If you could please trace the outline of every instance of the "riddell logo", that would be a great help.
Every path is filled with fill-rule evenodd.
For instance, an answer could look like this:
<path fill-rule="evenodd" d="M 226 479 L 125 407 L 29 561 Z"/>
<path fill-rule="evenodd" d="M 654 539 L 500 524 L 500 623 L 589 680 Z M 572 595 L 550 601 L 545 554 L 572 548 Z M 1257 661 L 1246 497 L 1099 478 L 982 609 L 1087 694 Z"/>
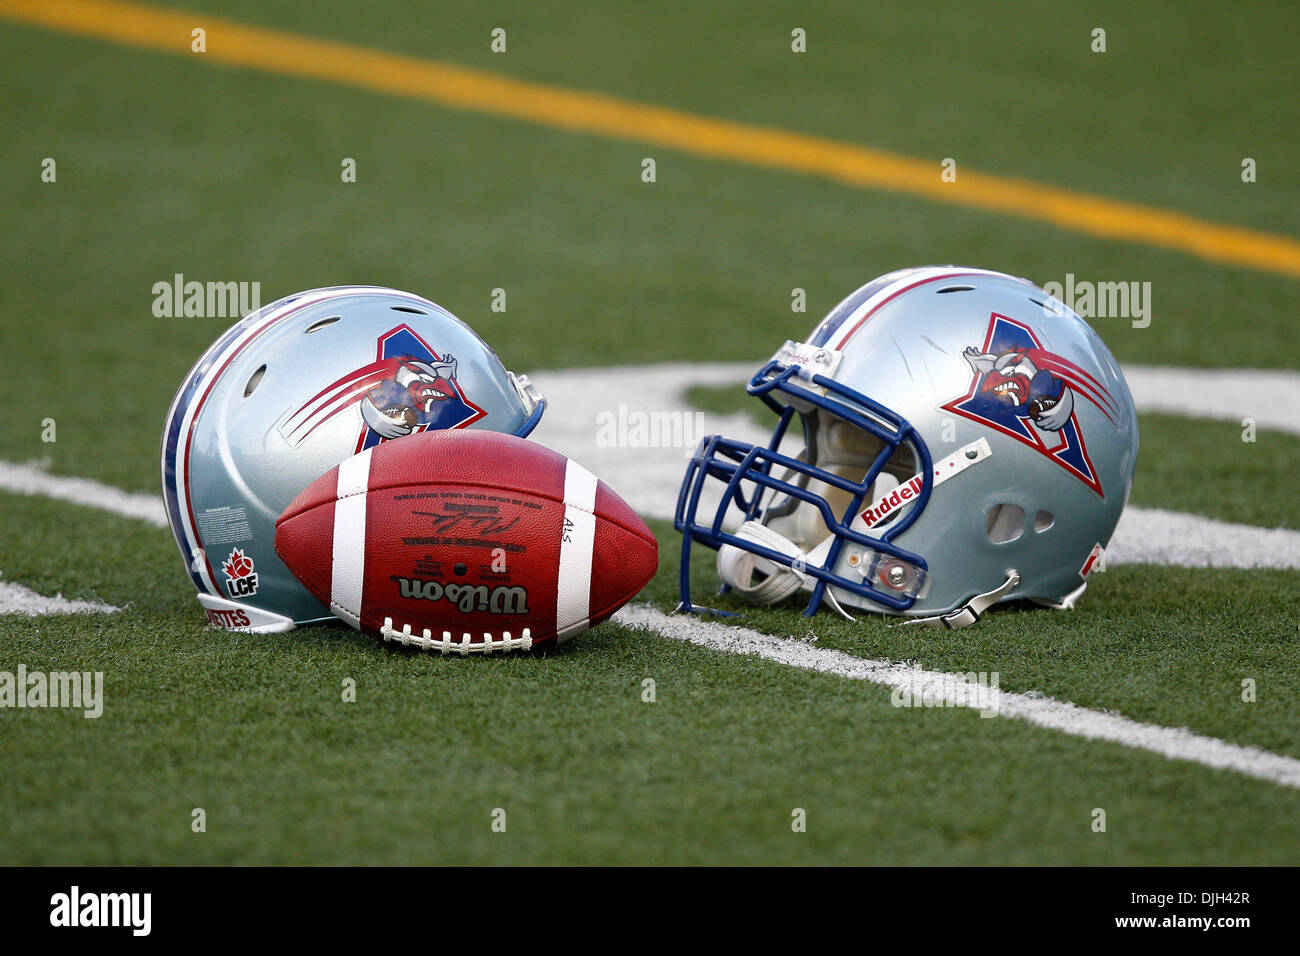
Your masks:
<path fill-rule="evenodd" d="M 227 591 L 232 598 L 244 597 L 256 594 L 258 590 L 258 576 L 254 568 L 254 561 L 239 548 L 235 548 L 221 567 L 227 578 Z"/>
<path fill-rule="evenodd" d="M 867 527 L 873 527 L 903 505 L 920 495 L 924 483 L 921 475 L 916 475 L 887 495 L 862 512 L 860 516 Z"/>

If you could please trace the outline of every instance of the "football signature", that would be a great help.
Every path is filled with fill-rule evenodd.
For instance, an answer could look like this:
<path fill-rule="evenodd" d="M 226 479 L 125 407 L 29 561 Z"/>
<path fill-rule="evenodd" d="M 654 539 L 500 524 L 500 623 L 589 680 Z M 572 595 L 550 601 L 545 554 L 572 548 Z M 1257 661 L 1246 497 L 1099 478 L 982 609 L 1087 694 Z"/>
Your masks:
<path fill-rule="evenodd" d="M 465 512 L 443 513 L 421 512 L 417 511 L 412 514 L 431 517 L 434 532 L 443 535 L 456 531 L 461 534 L 476 534 L 481 537 L 498 534 L 510 530 L 518 524 L 521 516 L 517 515 L 506 522 L 495 513 L 477 514 Z"/>

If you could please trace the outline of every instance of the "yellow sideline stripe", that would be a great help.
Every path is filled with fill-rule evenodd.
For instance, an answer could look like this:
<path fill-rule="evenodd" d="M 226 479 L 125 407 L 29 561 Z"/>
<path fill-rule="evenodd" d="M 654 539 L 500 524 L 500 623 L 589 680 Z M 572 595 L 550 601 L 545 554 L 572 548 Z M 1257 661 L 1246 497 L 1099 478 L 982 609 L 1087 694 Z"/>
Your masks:
<path fill-rule="evenodd" d="M 818 176 L 854 186 L 893 191 L 1043 222 L 1104 239 L 1131 241 L 1178 250 L 1204 259 L 1300 277 L 1300 242 L 1292 237 L 1207 221 L 1172 211 L 1109 199 L 1028 181 L 961 169 L 956 183 L 942 183 L 938 162 L 890 153 L 847 142 L 705 116 L 605 95 L 514 79 L 502 74 L 227 21 L 207 14 L 107 0 L 0 0 L 0 16 L 115 42 L 191 56 L 191 30 L 202 26 L 207 32 L 205 57 L 216 62 L 326 81 L 569 130 L 664 147 L 699 156 Z"/>

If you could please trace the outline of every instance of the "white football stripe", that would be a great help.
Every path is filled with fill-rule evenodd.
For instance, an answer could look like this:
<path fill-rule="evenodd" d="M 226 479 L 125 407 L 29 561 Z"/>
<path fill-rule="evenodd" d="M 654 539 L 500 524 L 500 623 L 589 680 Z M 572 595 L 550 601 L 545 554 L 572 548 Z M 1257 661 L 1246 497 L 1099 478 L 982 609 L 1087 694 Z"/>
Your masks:
<path fill-rule="evenodd" d="M 628 627 L 650 630 L 662 636 L 730 653 L 747 654 L 782 664 L 903 689 L 920 698 L 996 711 L 999 716 L 1019 718 L 1033 724 L 1088 739 L 1109 741 L 1165 756 L 1226 770 L 1300 789 L 1300 761 L 1294 758 L 1197 734 L 1183 728 L 1169 728 L 1140 722 L 1112 712 L 1100 712 L 1035 694 L 1014 693 L 968 683 L 963 676 L 927 670 L 898 662 L 860 658 L 834 650 L 817 647 L 791 637 L 778 637 L 685 614 L 668 614 L 647 605 L 630 605 L 619 611 L 612 620 Z"/>
<path fill-rule="evenodd" d="M 339 467 L 337 479 L 337 499 L 334 508 L 330 610 L 351 626 L 358 627 L 362 604 L 365 567 L 366 509 L 372 449 L 366 450 L 344 461 Z"/>
<path fill-rule="evenodd" d="M 557 588 L 556 623 L 558 640 L 562 641 L 588 628 L 590 613 L 590 594 L 595 524 L 594 512 L 597 480 L 593 474 L 571 459 L 566 465 L 564 498 L 565 502 L 564 526 L 562 530 Z"/>
<path fill-rule="evenodd" d="M 336 497 L 340 499 L 353 495 L 365 494 L 368 489 L 372 450 L 368 448 L 342 462 L 338 469 Z"/>
<path fill-rule="evenodd" d="M 571 459 L 566 466 L 564 497 L 566 506 L 573 506 L 590 512 L 594 511 L 598 480 L 593 473 Z"/>

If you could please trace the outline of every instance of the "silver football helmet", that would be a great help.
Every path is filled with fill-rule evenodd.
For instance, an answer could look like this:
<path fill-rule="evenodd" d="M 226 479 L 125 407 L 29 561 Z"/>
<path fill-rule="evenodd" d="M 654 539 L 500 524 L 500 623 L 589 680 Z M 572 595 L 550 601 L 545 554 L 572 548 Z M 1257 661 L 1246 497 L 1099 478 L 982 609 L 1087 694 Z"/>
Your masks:
<path fill-rule="evenodd" d="M 450 312 L 420 296 L 381 287 L 340 285 L 285 297 L 248 315 L 219 338 L 199 360 L 178 390 L 167 417 L 162 440 L 162 483 L 169 523 L 210 623 L 234 629 L 273 632 L 332 617 L 281 562 L 274 549 L 275 521 L 291 500 L 317 477 L 364 448 L 428 429 L 482 428 L 523 436 L 535 428 L 546 404 L 527 378 L 509 373 L 489 346 Z"/>
<path fill-rule="evenodd" d="M 1029 281 L 986 270 L 948 266 L 907 269 L 887 274 L 859 288 L 833 309 L 803 342 L 786 342 L 746 386 L 779 416 L 774 435 L 766 448 L 711 435 L 695 451 L 679 495 L 675 524 L 683 534 L 682 607 L 694 610 L 689 592 L 691 543 L 713 547 L 724 588 L 765 605 L 802 591 L 811 592 L 805 614 L 825 604 L 848 617 L 848 608 L 902 615 L 939 627 L 966 627 L 996 602 L 1027 599 L 1059 608 L 1073 606 L 1098 566 L 1129 495 L 1138 449 L 1137 415 L 1122 372 L 1103 342 L 1079 316 Z M 697 515 L 703 501 L 720 488 L 720 502 Z M 787 434 L 797 418 L 802 435 Z"/>

